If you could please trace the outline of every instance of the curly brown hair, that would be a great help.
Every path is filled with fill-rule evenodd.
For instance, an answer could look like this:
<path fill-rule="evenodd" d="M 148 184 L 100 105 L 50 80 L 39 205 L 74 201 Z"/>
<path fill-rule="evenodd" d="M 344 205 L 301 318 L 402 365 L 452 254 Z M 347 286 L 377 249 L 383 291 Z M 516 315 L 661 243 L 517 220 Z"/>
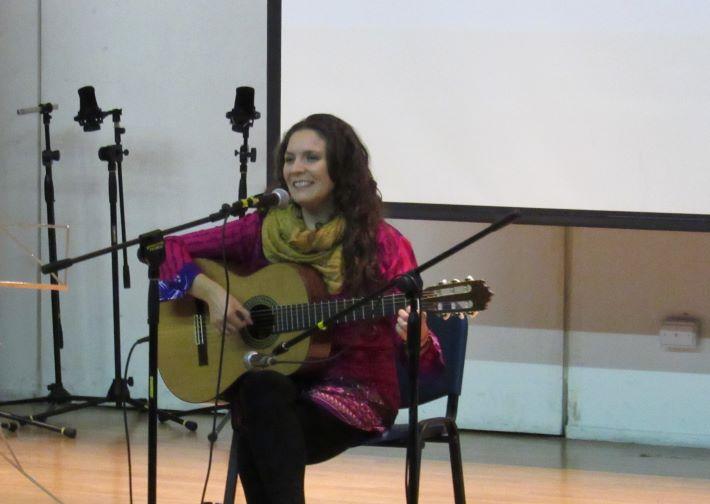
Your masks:
<path fill-rule="evenodd" d="M 286 132 L 276 151 L 274 158 L 274 178 L 283 189 L 287 187 L 283 174 L 284 158 L 286 149 L 293 133 L 300 130 L 314 130 L 326 143 L 326 158 L 329 176 L 334 183 L 334 190 L 333 194 L 336 211 L 343 215 L 346 223 L 346 230 L 343 242 L 343 261 L 344 289 L 355 295 L 364 295 L 381 285 L 382 281 L 377 255 L 377 235 L 383 212 L 382 198 L 369 167 L 369 153 L 351 125 L 339 118 L 329 114 L 313 114 L 295 124 Z"/>

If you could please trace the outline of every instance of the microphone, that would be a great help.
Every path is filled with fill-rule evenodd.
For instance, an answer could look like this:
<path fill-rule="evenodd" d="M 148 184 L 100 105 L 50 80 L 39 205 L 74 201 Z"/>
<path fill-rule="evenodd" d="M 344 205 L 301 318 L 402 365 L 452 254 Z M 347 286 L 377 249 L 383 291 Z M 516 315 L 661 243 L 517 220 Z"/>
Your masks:
<path fill-rule="evenodd" d="M 277 361 L 275 357 L 271 355 L 267 355 L 259 353 L 255 351 L 250 351 L 245 354 L 243 360 L 244 364 L 247 369 L 261 368 L 265 368 L 273 365 L 277 363 Z"/>
<path fill-rule="evenodd" d="M 290 200 L 290 194 L 281 188 L 277 188 L 269 193 L 264 193 L 246 198 L 235 202 L 232 206 L 232 210 L 245 210 L 251 208 L 257 208 L 262 209 L 274 207 L 281 208 L 286 208 Z"/>
<path fill-rule="evenodd" d="M 78 114 L 74 118 L 83 128 L 85 132 L 100 130 L 100 126 L 106 114 L 98 107 L 93 86 L 85 86 L 78 90 L 80 101 L 80 108 Z"/>
<path fill-rule="evenodd" d="M 232 130 L 236 132 L 243 132 L 245 128 L 251 126 L 254 120 L 260 118 L 260 113 L 255 111 L 254 100 L 254 88 L 243 86 L 237 88 L 234 106 L 232 110 L 227 112 L 226 116 L 232 124 Z"/>
<path fill-rule="evenodd" d="M 58 104 L 47 103 L 45 104 L 41 104 L 35 107 L 23 108 L 17 110 L 17 115 L 22 115 L 36 113 L 48 113 L 58 109 Z"/>

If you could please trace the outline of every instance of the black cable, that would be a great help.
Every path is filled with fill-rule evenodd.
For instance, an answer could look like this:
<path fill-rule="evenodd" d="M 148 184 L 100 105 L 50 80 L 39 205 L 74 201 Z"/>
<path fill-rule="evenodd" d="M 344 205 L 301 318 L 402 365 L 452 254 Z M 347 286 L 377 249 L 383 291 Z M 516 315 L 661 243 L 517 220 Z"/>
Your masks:
<path fill-rule="evenodd" d="M 208 465 L 200 503 L 206 504 L 205 499 L 206 492 L 210 476 L 213 458 L 214 447 L 216 440 L 217 410 L 221 385 L 226 328 L 226 322 L 228 311 L 228 307 L 230 292 L 230 287 L 229 274 L 227 266 L 226 247 L 226 227 L 228 216 L 227 214 L 224 219 L 222 226 L 221 245 L 226 288 L 225 303 L 221 332 L 220 353 L 219 358 L 215 400 L 213 411 L 212 424 L 212 431 L 210 436 L 208 436 L 209 442 L 209 450 Z"/>
<path fill-rule="evenodd" d="M 124 423 L 124 427 L 127 449 L 128 468 L 129 490 L 129 498 L 130 504 L 133 504 L 132 470 L 130 439 L 128 427 L 127 414 L 127 402 L 123 401 L 122 406 Z M 149 338 L 145 337 L 134 342 L 129 351 L 124 369 L 123 384 L 127 383 L 127 378 L 130 360 L 135 347 L 139 344 L 148 342 Z"/>

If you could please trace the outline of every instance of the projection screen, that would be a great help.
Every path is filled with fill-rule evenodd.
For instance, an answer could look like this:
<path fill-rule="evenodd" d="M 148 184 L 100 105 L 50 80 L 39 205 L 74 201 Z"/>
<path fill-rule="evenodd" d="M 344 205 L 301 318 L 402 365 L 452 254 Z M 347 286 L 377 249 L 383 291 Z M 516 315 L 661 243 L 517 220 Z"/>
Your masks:
<path fill-rule="evenodd" d="M 495 208 L 506 207 L 537 209 L 539 215 L 607 216 L 616 215 L 652 216 L 656 221 L 693 221 L 708 226 L 710 170 L 710 4 L 700 0 L 605 0 L 469 1 L 445 0 L 438 2 L 400 0 L 385 2 L 288 0 L 282 4 L 282 85 L 281 122 L 284 127 L 312 112 L 325 111 L 339 115 L 355 126 L 370 150 L 373 168 L 386 203 L 432 206 L 446 212 L 457 207 Z"/>

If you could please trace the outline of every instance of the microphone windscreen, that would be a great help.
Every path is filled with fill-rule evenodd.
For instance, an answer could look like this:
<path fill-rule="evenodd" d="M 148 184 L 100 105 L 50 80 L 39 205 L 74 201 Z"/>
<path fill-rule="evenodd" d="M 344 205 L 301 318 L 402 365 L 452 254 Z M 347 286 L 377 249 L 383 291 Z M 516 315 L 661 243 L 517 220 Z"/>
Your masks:
<path fill-rule="evenodd" d="M 95 92 L 93 86 L 86 86 L 79 89 L 78 92 L 80 100 L 80 108 L 78 113 L 74 119 L 82 125 L 85 131 L 95 131 L 100 129 L 100 124 L 103 119 L 102 111 L 98 106 L 96 101 Z"/>
<path fill-rule="evenodd" d="M 79 89 L 78 92 L 80 100 L 80 106 L 79 115 L 85 117 L 93 117 L 102 113 L 99 107 L 98 107 L 93 86 L 86 86 Z"/>
<path fill-rule="evenodd" d="M 278 198 L 277 208 L 286 208 L 290 201 L 290 194 L 285 190 L 281 188 L 277 188 L 272 191 Z"/>
<path fill-rule="evenodd" d="M 253 115 L 255 110 L 254 99 L 255 92 L 253 87 L 242 86 L 237 88 L 234 107 L 234 112 L 237 117 L 249 117 Z"/>

